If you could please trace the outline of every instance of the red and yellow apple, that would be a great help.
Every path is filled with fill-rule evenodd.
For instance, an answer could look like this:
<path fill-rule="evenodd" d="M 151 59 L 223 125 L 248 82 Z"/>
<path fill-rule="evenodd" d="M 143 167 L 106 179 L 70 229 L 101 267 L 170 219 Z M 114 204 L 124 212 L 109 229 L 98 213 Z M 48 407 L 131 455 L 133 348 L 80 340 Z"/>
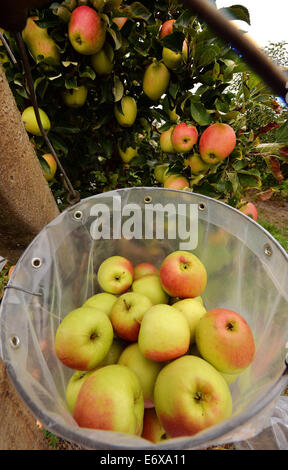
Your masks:
<path fill-rule="evenodd" d="M 137 264 L 134 268 L 134 281 L 138 279 L 147 275 L 155 274 L 159 275 L 159 271 L 157 267 L 153 264 L 148 262 L 144 262 Z"/>
<path fill-rule="evenodd" d="M 112 308 L 110 315 L 110 319 L 114 330 L 118 336 L 127 341 L 137 341 L 140 327 L 142 319 L 146 311 L 153 305 L 150 299 L 142 293 L 132 292 L 128 292 L 121 295 L 116 301 Z"/>
<path fill-rule="evenodd" d="M 45 178 L 48 182 L 53 180 L 54 177 L 57 170 L 57 163 L 53 155 L 51 154 L 46 154 L 42 155 L 42 157 L 46 162 L 49 166 L 50 172 L 46 171 L 45 169 L 43 170 L 44 176 Z"/>
<path fill-rule="evenodd" d="M 145 314 L 140 327 L 138 339 L 139 348 L 142 354 L 148 359 L 158 362 L 163 362 L 175 359 L 183 355 L 188 351 L 190 343 L 190 328 L 187 320 L 181 312 L 172 306 L 164 304 L 153 305 Z"/>
<path fill-rule="evenodd" d="M 86 5 L 81 5 L 74 9 L 71 15 L 68 28 L 68 33 L 69 39 L 74 49 L 79 53 L 85 55 L 91 55 L 95 54 L 101 50 L 105 42 L 106 36 L 106 27 L 104 22 L 99 13 L 94 9 Z"/>
<path fill-rule="evenodd" d="M 167 440 L 168 437 L 166 432 L 159 420 L 156 413 L 155 408 L 144 409 L 143 428 L 142 435 L 141 437 L 154 443 L 157 443 L 162 441 Z"/>
<path fill-rule="evenodd" d="M 121 294 L 125 292 L 129 289 L 133 282 L 134 270 L 132 263 L 126 258 L 121 256 L 113 256 L 105 259 L 100 265 L 97 274 L 98 283 L 103 290 L 109 293 L 116 294 Z"/>
<path fill-rule="evenodd" d="M 182 153 L 186 153 L 191 151 L 193 147 L 198 141 L 198 132 L 195 126 L 191 124 L 188 124 L 183 122 L 176 125 L 171 136 L 172 144 L 176 152 Z"/>
<path fill-rule="evenodd" d="M 55 351 L 58 358 L 64 365 L 72 369 L 85 371 L 94 369 L 104 358 L 108 352 L 113 342 L 113 327 L 108 317 L 103 311 L 88 307 L 81 307 L 72 311 L 67 315 L 63 319 L 57 327 L 54 344 Z"/>
<path fill-rule="evenodd" d="M 173 30 L 173 26 L 176 20 L 175 19 L 171 19 L 166 21 L 161 25 L 160 32 L 160 38 L 162 39 L 166 36 L 170 34 L 172 34 Z"/>
<path fill-rule="evenodd" d="M 187 178 L 186 177 L 179 174 L 169 174 L 164 176 L 164 182 L 163 186 L 168 189 L 183 190 L 189 188 L 189 182 Z"/>
<path fill-rule="evenodd" d="M 229 418 L 232 413 L 232 397 L 228 386 L 221 374 L 210 364 L 199 357 L 186 355 L 173 361 L 169 364 L 162 368 L 156 380 L 154 391 L 154 400 L 158 418 L 168 435 L 172 438 L 184 436 L 192 436 L 207 428 L 217 424 Z"/>
<path fill-rule="evenodd" d="M 236 135 L 233 129 L 230 125 L 223 123 L 215 123 L 206 128 L 202 134 L 199 141 L 199 147 L 200 155 L 203 161 L 210 165 L 216 164 L 222 161 L 230 155 L 234 149 L 236 145 Z"/>
<path fill-rule="evenodd" d="M 80 390 L 74 409 L 73 417 L 80 427 L 104 430 L 124 433 L 141 436 L 143 427 L 144 403 L 143 395 L 139 381 L 134 372 L 127 367 L 119 364 L 113 364 L 98 369 L 85 380 Z"/>
<path fill-rule="evenodd" d="M 257 221 L 258 217 L 258 212 L 256 207 L 252 202 L 248 202 L 238 209 L 246 215 L 250 217 L 255 221 Z"/>
<path fill-rule="evenodd" d="M 206 287 L 207 281 L 207 272 L 205 267 L 199 258 L 195 255 L 187 251 L 180 251 L 171 252 L 163 261 L 160 267 L 160 278 L 162 287 L 168 295 L 172 297 L 185 298 L 192 298 L 200 296 Z"/>
<path fill-rule="evenodd" d="M 211 364 L 219 371 L 228 374 L 239 374 L 250 365 L 253 360 L 255 352 L 255 345 L 253 333 L 249 325 L 243 316 L 231 310 L 223 308 L 216 308 L 207 311 L 197 324 L 195 334 L 195 339 L 197 347 L 202 357 Z"/>

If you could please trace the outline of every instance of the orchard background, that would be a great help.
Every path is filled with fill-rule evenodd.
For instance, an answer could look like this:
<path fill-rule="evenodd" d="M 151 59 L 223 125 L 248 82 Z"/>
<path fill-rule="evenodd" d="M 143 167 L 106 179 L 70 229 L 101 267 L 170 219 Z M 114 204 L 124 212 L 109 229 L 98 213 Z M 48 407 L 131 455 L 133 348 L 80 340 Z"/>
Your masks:
<path fill-rule="evenodd" d="M 288 221 L 287 217 L 288 177 L 288 109 L 265 85 L 262 79 L 250 70 L 233 47 L 217 38 L 213 32 L 178 1 L 170 0 L 143 1 L 91 0 L 66 0 L 61 3 L 52 2 L 44 8 L 31 10 L 28 15 L 34 17 L 37 28 L 30 38 L 23 36 L 27 49 L 39 107 L 45 112 L 49 120 L 49 137 L 75 189 L 79 191 L 82 199 L 91 195 L 119 188 L 138 186 L 164 186 L 156 171 L 164 164 L 168 174 L 180 175 L 188 179 L 189 190 L 218 199 L 238 208 L 247 200 L 257 201 L 260 217 L 258 221 L 288 250 Z M 213 123 L 227 123 L 234 129 L 238 142 L 230 156 L 220 163 L 195 173 L 187 163 L 187 154 L 163 151 L 160 144 L 161 134 L 181 122 L 196 126 L 199 136 Z M 77 52 L 69 40 L 68 30 L 71 13 L 82 4 L 100 12 L 106 28 L 105 55 L 97 66 L 91 56 Z M 21 115 L 31 104 L 26 79 L 15 37 L 5 31 L 5 36 L 17 61 L 14 65 L 7 55 L 4 45 L 0 44 L 0 60 Z M 163 62 L 163 47 L 177 54 L 182 53 L 183 40 L 187 41 L 187 55 L 183 55 L 177 67 L 169 70 L 169 86 L 159 99 L 151 100 L 143 90 L 144 73 L 152 62 Z M 56 166 L 42 157 L 50 152 L 43 137 L 27 130 L 60 212 L 67 207 L 67 189 Z M 123 97 L 133 97 L 137 106 L 137 116 L 132 125 L 123 127 L 115 117 L 115 107 L 121 115 Z M 287 43 L 271 44 L 264 51 L 282 67 L 288 69 Z M 37 49 L 37 40 L 43 35 L 55 46 L 52 60 L 45 58 L 45 50 Z M 250 24 L 249 10 L 240 5 L 232 5 L 228 10 L 238 19 Z M 172 34 L 160 38 L 161 24 L 171 19 L 175 20 Z M 0 299 L 9 275 L 10 264 L 6 265 L 0 276 Z M 197 142 L 191 154 L 200 152 Z"/>
<path fill-rule="evenodd" d="M 264 191 L 270 188 L 288 194 L 288 135 L 287 108 L 273 97 L 261 79 L 252 73 L 233 48 L 220 40 L 197 18 L 179 2 L 167 0 L 132 2 L 115 2 L 66 0 L 61 3 L 52 2 L 48 7 L 31 11 L 30 15 L 40 18 L 35 22 L 39 27 L 26 42 L 30 55 L 30 61 L 39 107 L 45 111 L 51 123 L 49 137 L 75 188 L 79 190 L 82 198 L 116 188 L 135 186 L 162 186 L 155 178 L 155 168 L 161 164 L 169 164 L 169 173 L 180 174 L 188 178 L 191 191 L 222 200 L 238 208 L 248 190 Z M 160 146 L 160 134 L 179 122 L 191 123 L 197 127 L 199 137 L 211 123 L 222 122 L 232 126 L 237 136 L 237 145 L 229 158 L 195 175 L 186 161 L 187 155 L 179 153 L 164 154 Z M 102 63 L 101 73 L 95 71 L 91 57 L 77 52 L 69 41 L 68 26 L 72 10 L 83 4 L 100 11 L 106 28 L 105 48 L 110 64 L 108 68 Z M 175 69 L 170 70 L 169 86 L 159 100 L 153 101 L 143 92 L 143 79 L 146 68 L 155 60 L 162 61 L 163 46 L 177 53 L 181 52 L 184 38 L 188 42 L 188 54 Z M 21 113 L 31 104 L 20 59 L 14 66 L 1 46 L 1 61 Z M 124 96 L 134 97 L 137 105 L 137 118 L 132 126 L 122 127 L 114 116 L 115 105 L 121 111 L 121 101 Z M 56 44 L 58 57 L 48 66 L 42 50 L 34 47 L 42 28 Z M 49 151 L 42 137 L 29 134 L 44 171 L 49 175 L 50 167 L 43 158 Z M 67 205 L 65 196 L 66 192 L 57 172 L 49 185 L 61 210 Z M 249 11 L 244 7 L 237 5 L 229 8 L 236 18 L 250 23 Z M 285 67 L 282 45 L 272 45 L 268 53 Z M 169 19 L 175 19 L 172 34 L 160 39 L 160 26 Z M 119 145 L 124 152 L 130 147 L 137 149 L 137 156 L 127 162 L 123 161 L 119 153 Z M 6 34 L 15 58 L 20 58 L 13 36 Z M 117 17 L 128 18 L 124 25 L 117 26 Z M 75 90 L 80 96 L 81 104 L 75 108 Z M 63 92 L 68 92 L 72 101 L 68 105 Z M 197 144 L 192 152 L 198 152 Z"/>

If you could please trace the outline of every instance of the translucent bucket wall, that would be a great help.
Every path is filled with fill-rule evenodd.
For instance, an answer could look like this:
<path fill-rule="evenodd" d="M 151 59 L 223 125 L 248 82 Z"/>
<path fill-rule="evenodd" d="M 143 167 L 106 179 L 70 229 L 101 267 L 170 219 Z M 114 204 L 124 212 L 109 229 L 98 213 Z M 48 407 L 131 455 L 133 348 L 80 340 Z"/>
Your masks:
<path fill-rule="evenodd" d="M 216 200 L 189 192 L 155 188 L 130 188 L 93 196 L 66 210 L 42 230 L 26 250 L 16 265 L 2 301 L 0 313 L 1 355 L 13 384 L 22 399 L 43 426 L 58 436 L 89 449 L 198 449 L 220 444 L 245 440 L 259 433 L 288 381 L 285 358 L 288 336 L 288 255 L 269 233 L 244 214 Z M 169 440 L 156 444 L 135 436 L 105 431 L 80 428 L 69 413 L 65 400 L 66 385 L 73 372 L 59 361 L 54 352 L 54 336 L 59 323 L 70 311 L 81 306 L 87 298 L 100 291 L 96 276 L 99 265 L 106 258 L 113 255 L 121 255 L 129 258 L 134 265 L 143 261 L 153 262 L 158 268 L 166 255 L 182 247 L 182 239 L 169 237 L 165 232 L 169 221 L 166 211 L 161 219 L 164 227 L 153 228 L 148 227 L 149 239 L 141 238 L 120 238 L 94 239 L 92 227 L 96 220 L 95 205 L 102 204 L 107 217 L 114 220 L 114 236 L 129 218 L 129 210 L 121 220 L 121 210 L 138 206 L 143 214 L 142 222 L 145 226 L 145 211 L 149 205 L 163 214 L 163 207 L 186 207 L 188 219 L 190 213 L 188 209 L 193 204 L 199 218 L 190 226 L 197 231 L 198 245 L 191 251 L 201 259 L 207 269 L 208 283 L 202 296 L 207 309 L 221 307 L 235 310 L 247 320 L 254 334 L 256 349 L 254 361 L 230 387 L 233 400 L 233 413 L 231 418 L 196 435 Z M 157 237 L 163 228 L 164 238 Z M 186 219 L 188 229 L 190 221 Z"/>

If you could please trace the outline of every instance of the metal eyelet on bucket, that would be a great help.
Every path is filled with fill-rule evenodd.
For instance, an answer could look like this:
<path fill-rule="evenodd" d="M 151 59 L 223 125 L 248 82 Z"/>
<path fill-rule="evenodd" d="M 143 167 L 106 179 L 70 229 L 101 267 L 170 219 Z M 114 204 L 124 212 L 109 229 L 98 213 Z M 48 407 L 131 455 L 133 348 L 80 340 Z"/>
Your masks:
<path fill-rule="evenodd" d="M 73 216 L 74 220 L 80 221 L 82 219 L 83 215 L 83 213 L 79 210 L 78 210 L 74 212 Z"/>
<path fill-rule="evenodd" d="M 202 202 L 200 204 L 199 202 L 198 209 L 201 211 L 205 211 L 206 209 L 206 204 Z"/>
<path fill-rule="evenodd" d="M 32 259 L 31 263 L 33 268 L 37 269 L 41 267 L 42 263 L 42 260 L 39 258 L 36 257 Z"/>
<path fill-rule="evenodd" d="M 269 244 L 265 244 L 264 247 L 264 253 L 267 257 L 271 257 L 273 254 L 273 252 L 272 248 Z"/>
<path fill-rule="evenodd" d="M 149 196 L 145 196 L 144 199 L 144 203 L 146 204 L 150 204 L 152 201 L 152 197 L 148 195 Z"/>
<path fill-rule="evenodd" d="M 20 340 L 18 336 L 16 335 L 14 335 L 9 338 L 9 342 L 10 346 L 14 349 L 16 349 L 20 347 Z"/>

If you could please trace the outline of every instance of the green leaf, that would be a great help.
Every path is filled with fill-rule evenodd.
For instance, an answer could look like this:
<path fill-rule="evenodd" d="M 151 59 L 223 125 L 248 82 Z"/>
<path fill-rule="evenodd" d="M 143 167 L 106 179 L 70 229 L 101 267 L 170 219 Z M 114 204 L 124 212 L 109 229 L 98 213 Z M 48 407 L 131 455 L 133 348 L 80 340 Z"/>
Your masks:
<path fill-rule="evenodd" d="M 65 79 L 65 88 L 68 89 L 74 89 L 78 88 L 77 77 L 75 76 L 69 79 Z"/>
<path fill-rule="evenodd" d="M 121 81 L 118 76 L 114 76 L 114 82 L 113 93 L 115 102 L 117 102 L 121 100 L 124 94 L 124 87 Z M 121 113 L 123 114 L 122 110 L 122 106 L 121 109 Z"/>
<path fill-rule="evenodd" d="M 151 13 L 142 3 L 138 2 L 133 2 L 128 8 L 127 6 L 128 10 L 133 18 L 140 19 L 147 21 L 150 19 L 151 15 Z"/>
<path fill-rule="evenodd" d="M 230 7 L 221 8 L 220 7 L 219 12 L 230 18 L 228 19 L 239 20 L 244 21 L 245 22 L 250 25 L 251 25 L 250 15 L 249 11 L 245 6 L 239 5 L 234 5 Z"/>
<path fill-rule="evenodd" d="M 279 142 L 283 143 L 288 144 L 288 121 L 287 121 L 283 123 L 285 124 L 280 125 L 282 126 L 276 130 L 276 141 Z"/>
<path fill-rule="evenodd" d="M 120 37 L 118 30 L 117 33 L 114 29 L 110 28 L 107 28 L 107 32 L 110 34 L 113 39 L 115 46 L 115 50 L 119 50 L 120 49 L 122 45 L 121 36 Z"/>
<path fill-rule="evenodd" d="M 206 126 L 210 124 L 211 122 L 211 117 L 210 115 L 203 104 L 201 103 L 199 99 L 194 99 L 197 97 L 192 97 L 190 103 L 190 111 L 192 119 L 194 119 L 198 124 L 202 126 Z"/>
<path fill-rule="evenodd" d="M 46 160 L 41 156 L 38 157 L 38 158 L 43 171 L 49 175 L 51 175 L 51 172 L 50 167 Z"/>
<path fill-rule="evenodd" d="M 261 189 L 262 185 L 262 182 L 261 177 L 258 171 L 256 169 L 255 171 L 251 170 L 242 170 L 238 172 L 238 176 L 241 187 L 245 190 L 254 188 Z"/>
<path fill-rule="evenodd" d="M 79 77 L 82 78 L 89 78 L 93 80 L 96 78 L 96 74 L 94 70 L 89 66 L 85 66 L 82 71 L 79 71 Z"/>
<path fill-rule="evenodd" d="M 179 31 L 176 31 L 164 37 L 162 41 L 164 47 L 165 47 L 177 53 L 181 53 L 183 48 L 183 43 L 185 39 L 185 34 Z"/>

